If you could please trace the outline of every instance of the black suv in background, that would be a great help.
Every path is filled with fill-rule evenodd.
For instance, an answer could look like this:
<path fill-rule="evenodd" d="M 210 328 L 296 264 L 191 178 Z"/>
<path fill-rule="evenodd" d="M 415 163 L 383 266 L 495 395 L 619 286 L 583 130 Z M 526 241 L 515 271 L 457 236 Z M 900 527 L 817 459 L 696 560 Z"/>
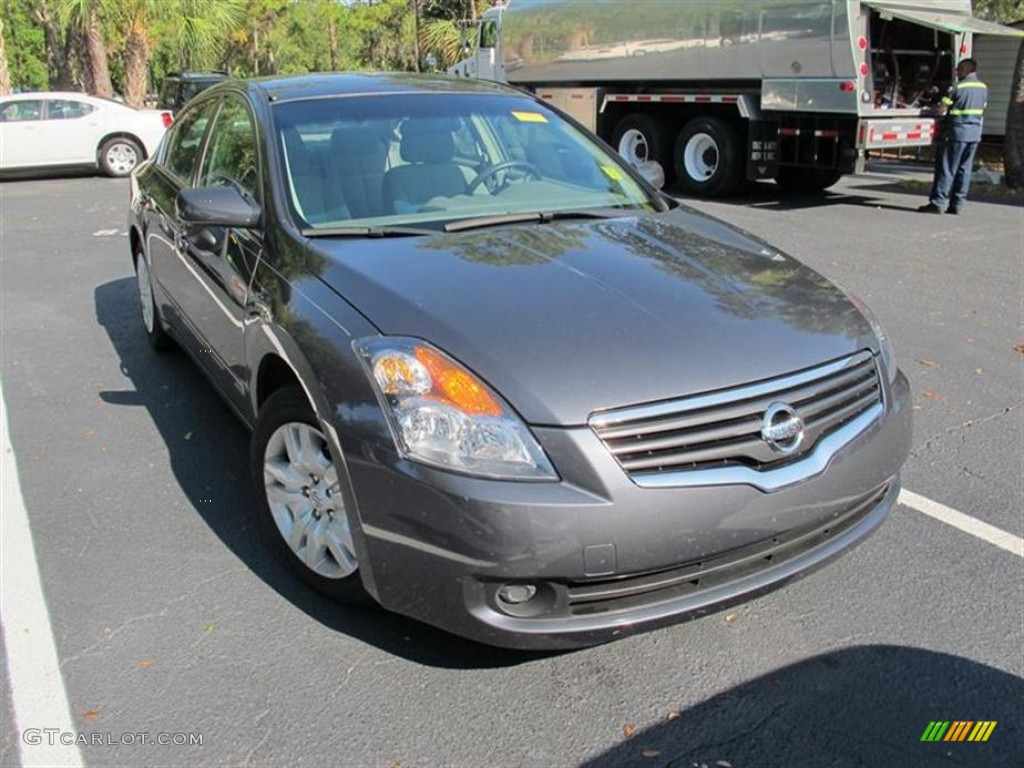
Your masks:
<path fill-rule="evenodd" d="M 216 84 L 229 78 L 229 74 L 224 70 L 202 71 L 171 72 L 165 77 L 160 93 L 157 109 L 177 111 L 189 100 L 202 91 Z"/>

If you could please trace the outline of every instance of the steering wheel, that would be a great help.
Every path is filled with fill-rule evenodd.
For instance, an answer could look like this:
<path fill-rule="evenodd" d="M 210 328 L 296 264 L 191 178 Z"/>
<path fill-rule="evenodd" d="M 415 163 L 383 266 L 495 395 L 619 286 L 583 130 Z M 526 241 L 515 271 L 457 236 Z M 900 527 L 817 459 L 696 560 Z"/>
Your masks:
<path fill-rule="evenodd" d="M 473 194 L 477 187 L 486 182 L 502 171 L 507 171 L 513 168 L 519 168 L 524 170 L 531 176 L 538 180 L 542 179 L 542 174 L 534 165 L 528 162 L 519 160 L 510 160 L 485 167 L 468 185 L 466 194 Z M 505 182 L 496 189 L 489 187 L 493 193 L 508 186 L 509 177 L 506 177 Z"/>

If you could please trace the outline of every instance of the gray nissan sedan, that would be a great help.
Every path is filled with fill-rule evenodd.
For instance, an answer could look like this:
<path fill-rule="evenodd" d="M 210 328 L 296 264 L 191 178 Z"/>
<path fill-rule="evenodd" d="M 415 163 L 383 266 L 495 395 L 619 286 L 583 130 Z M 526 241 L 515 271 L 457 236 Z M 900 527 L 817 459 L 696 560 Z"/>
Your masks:
<path fill-rule="evenodd" d="M 349 604 L 371 602 L 484 643 L 524 649 L 575 648 L 703 614 L 780 586 L 856 545 L 885 520 L 896 500 L 912 431 L 908 384 L 894 362 L 888 338 L 863 303 L 760 239 L 661 196 L 609 149 L 570 119 L 530 95 L 495 84 L 427 76 L 358 74 L 229 81 L 202 93 L 180 114 L 157 154 L 133 173 L 129 239 L 145 332 L 154 348 L 182 347 L 252 431 L 251 461 L 258 515 L 278 550 L 313 587 Z"/>

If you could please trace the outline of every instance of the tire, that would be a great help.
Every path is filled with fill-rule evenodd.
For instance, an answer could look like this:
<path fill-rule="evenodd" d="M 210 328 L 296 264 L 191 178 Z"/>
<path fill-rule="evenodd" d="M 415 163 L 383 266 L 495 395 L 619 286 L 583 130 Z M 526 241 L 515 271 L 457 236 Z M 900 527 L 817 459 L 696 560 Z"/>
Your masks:
<path fill-rule="evenodd" d="M 674 179 L 671 144 L 662 122 L 652 115 L 641 113 L 633 113 L 620 120 L 613 131 L 611 145 L 625 160 L 635 166 L 644 160 L 654 160 L 661 165 L 666 177 L 666 185 Z"/>
<path fill-rule="evenodd" d="M 745 152 L 739 128 L 734 122 L 711 116 L 695 118 L 686 123 L 676 138 L 674 157 L 674 166 L 680 186 L 684 192 L 697 197 L 721 197 L 733 193 L 743 179 Z"/>
<path fill-rule="evenodd" d="M 152 281 L 148 263 L 142 253 L 137 253 L 134 260 L 135 264 L 137 294 L 140 305 L 140 313 L 144 332 L 151 347 L 158 351 L 165 351 L 174 347 L 174 342 L 164 329 L 163 323 L 152 287 Z"/>
<path fill-rule="evenodd" d="M 99 164 L 104 173 L 112 177 L 124 177 L 129 175 L 145 158 L 144 152 L 138 142 L 133 139 L 125 137 L 114 137 L 104 142 L 99 151 Z"/>
<path fill-rule="evenodd" d="M 301 389 L 291 386 L 277 390 L 265 402 L 260 410 L 252 437 L 250 462 L 259 515 L 273 546 L 307 584 L 332 599 L 352 605 L 368 605 L 373 601 L 363 587 L 352 537 L 349 512 L 345 509 L 344 494 L 339 491 L 339 472 L 317 419 Z"/>
<path fill-rule="evenodd" d="M 776 183 L 786 192 L 794 194 L 811 194 L 820 193 L 837 182 L 843 174 L 836 169 L 802 168 L 791 166 L 785 166 L 780 168 L 776 177 Z"/>

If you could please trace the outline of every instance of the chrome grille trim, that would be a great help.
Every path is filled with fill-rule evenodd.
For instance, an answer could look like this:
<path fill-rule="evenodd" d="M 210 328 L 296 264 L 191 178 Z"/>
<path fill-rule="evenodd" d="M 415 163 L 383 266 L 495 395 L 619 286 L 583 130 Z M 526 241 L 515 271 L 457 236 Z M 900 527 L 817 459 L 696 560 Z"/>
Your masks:
<path fill-rule="evenodd" d="M 799 482 L 823 471 L 835 453 L 879 419 L 884 411 L 882 384 L 873 353 L 866 351 L 798 373 L 750 385 L 671 401 L 593 414 L 588 423 L 633 482 L 642 487 L 660 488 L 736 484 L 748 484 L 767 492 Z M 760 435 L 763 413 L 772 402 L 787 402 L 804 418 L 805 440 L 800 452 L 785 456 L 772 450 Z"/>

